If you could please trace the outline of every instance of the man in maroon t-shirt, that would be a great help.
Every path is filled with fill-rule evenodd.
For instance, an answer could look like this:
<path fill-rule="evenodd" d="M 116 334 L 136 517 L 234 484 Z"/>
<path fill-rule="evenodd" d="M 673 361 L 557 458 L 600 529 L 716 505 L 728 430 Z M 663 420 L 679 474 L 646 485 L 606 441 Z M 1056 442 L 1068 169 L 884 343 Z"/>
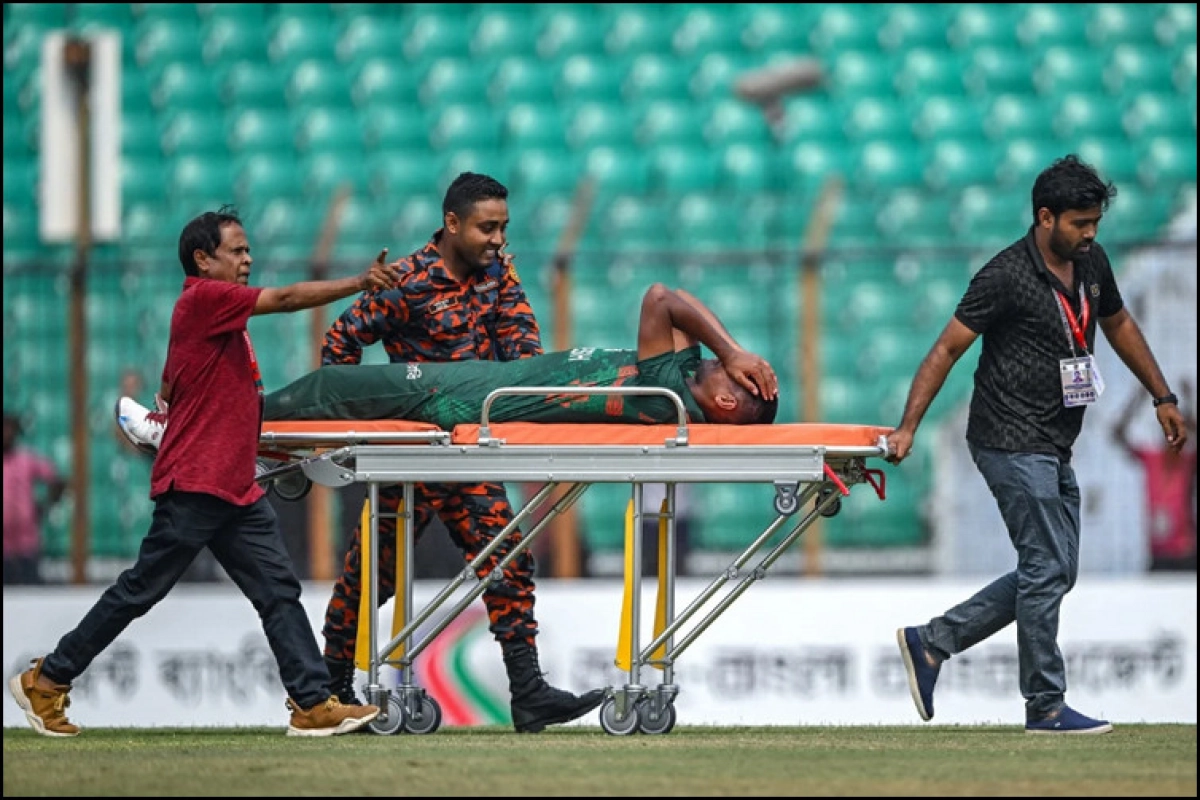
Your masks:
<path fill-rule="evenodd" d="M 225 207 L 196 217 L 185 226 L 179 239 L 179 257 L 187 278 L 174 309 L 160 396 L 169 405 L 172 423 L 161 439 L 151 477 L 151 498 L 156 502 L 152 522 L 134 565 L 121 574 L 74 629 L 61 638 L 55 650 L 9 681 L 10 691 L 39 735 L 73 737 L 81 730 L 64 716 L 71 684 L 124 629 L 168 594 L 201 550 L 207 547 L 257 610 L 287 693 L 291 715 L 287 735 L 332 736 L 359 729 L 379 715 L 379 707 L 342 705 L 328 688 L 330 677 L 300 597 L 301 586 L 284 545 L 275 513 L 254 478 L 261 419 L 261 379 L 246 325 L 250 316 L 312 308 L 362 292 L 392 287 L 399 276 L 393 266 L 384 264 L 386 248 L 363 275 L 327 281 L 303 282 L 280 288 L 249 287 L 252 260 L 245 231 L 234 209 Z"/>

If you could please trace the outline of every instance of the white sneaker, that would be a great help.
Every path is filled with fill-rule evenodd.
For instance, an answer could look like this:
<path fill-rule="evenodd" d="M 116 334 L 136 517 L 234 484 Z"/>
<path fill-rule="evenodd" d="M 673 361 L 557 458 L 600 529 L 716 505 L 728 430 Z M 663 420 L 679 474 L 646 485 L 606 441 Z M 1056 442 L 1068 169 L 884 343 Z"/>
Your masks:
<path fill-rule="evenodd" d="M 131 444 L 146 453 L 155 454 L 160 444 L 166 428 L 166 416 L 163 412 L 152 411 L 129 397 L 124 395 L 116 402 L 115 413 L 117 426 Z"/>

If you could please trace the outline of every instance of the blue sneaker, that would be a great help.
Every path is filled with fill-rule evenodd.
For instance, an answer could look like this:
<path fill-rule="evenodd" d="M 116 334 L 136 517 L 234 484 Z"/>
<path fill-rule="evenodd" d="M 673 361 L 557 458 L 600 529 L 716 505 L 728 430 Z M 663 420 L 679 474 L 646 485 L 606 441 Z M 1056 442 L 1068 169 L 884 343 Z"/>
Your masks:
<path fill-rule="evenodd" d="M 1112 731 L 1114 727 L 1107 721 L 1090 718 L 1064 705 L 1053 715 L 1041 720 L 1027 722 L 1025 728 L 1027 734 L 1104 734 Z"/>
<path fill-rule="evenodd" d="M 915 627 L 899 628 L 896 634 L 899 647 L 906 669 L 912 698 L 922 720 L 928 721 L 934 716 L 933 699 L 933 690 L 940 671 L 940 665 L 931 667 L 926 659 L 926 650 L 921 641 Z"/>

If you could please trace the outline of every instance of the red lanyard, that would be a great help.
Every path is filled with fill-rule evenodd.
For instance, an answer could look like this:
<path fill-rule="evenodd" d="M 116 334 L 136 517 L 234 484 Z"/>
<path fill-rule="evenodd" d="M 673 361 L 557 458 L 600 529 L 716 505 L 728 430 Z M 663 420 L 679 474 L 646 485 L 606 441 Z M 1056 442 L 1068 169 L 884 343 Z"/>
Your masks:
<path fill-rule="evenodd" d="M 1060 291 L 1055 290 L 1056 297 L 1063 311 L 1071 333 L 1082 349 L 1087 353 L 1087 347 L 1084 333 L 1090 320 L 1090 307 L 1085 296 L 1081 285 L 1079 289 L 1079 296 L 1081 307 L 1082 324 L 1077 320 L 1064 295 Z"/>

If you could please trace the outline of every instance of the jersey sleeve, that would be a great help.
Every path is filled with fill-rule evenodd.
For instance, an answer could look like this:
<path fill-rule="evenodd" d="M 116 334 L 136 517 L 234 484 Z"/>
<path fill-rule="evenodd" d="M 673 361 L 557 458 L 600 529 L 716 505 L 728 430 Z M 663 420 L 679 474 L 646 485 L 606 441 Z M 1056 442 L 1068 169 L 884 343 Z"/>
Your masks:
<path fill-rule="evenodd" d="M 1117 313 L 1124 307 L 1123 298 L 1118 287 L 1110 260 L 1105 250 L 1099 244 L 1093 243 L 1093 262 L 1096 268 L 1096 275 L 1100 291 L 1096 313 L 1097 317 L 1104 318 L 1109 317 Z"/>
<path fill-rule="evenodd" d="M 1007 315 L 1012 294 L 1009 290 L 1009 281 L 1005 270 L 996 262 L 991 262 L 979 270 L 972 279 L 958 305 L 955 311 L 955 317 L 963 324 L 977 334 L 983 334 L 995 321 Z"/>
<path fill-rule="evenodd" d="M 503 361 L 512 361 L 544 353 L 540 335 L 540 328 L 520 280 L 514 263 L 510 261 L 502 273 L 499 286 L 495 344 L 498 350 L 497 359 Z"/>

